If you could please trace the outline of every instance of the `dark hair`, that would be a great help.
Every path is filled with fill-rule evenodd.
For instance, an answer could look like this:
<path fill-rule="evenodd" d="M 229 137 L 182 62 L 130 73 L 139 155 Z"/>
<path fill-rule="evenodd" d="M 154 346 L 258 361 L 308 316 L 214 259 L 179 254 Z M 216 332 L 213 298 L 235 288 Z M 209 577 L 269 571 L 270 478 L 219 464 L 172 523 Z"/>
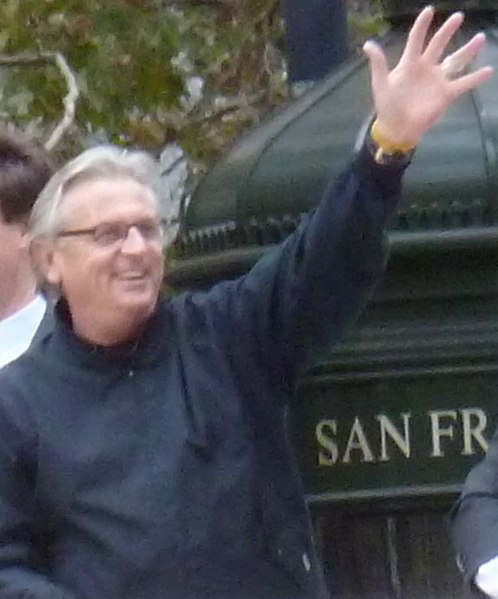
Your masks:
<path fill-rule="evenodd" d="M 52 174 L 53 166 L 47 152 L 42 146 L 19 131 L 0 123 L 0 216 L 5 223 L 26 222 L 37 197 Z"/>

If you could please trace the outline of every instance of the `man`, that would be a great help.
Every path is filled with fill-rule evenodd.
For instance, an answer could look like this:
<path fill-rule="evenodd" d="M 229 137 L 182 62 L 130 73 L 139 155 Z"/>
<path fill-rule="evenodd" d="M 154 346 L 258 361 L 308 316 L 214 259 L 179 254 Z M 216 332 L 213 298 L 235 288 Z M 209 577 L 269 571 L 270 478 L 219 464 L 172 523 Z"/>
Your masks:
<path fill-rule="evenodd" d="M 433 11 L 428 7 L 418 17 L 399 65 L 390 73 L 380 48 L 369 43 L 365 50 L 370 60 L 377 118 L 370 137 L 335 187 L 328 189 L 316 211 L 304 218 L 294 234 L 240 279 L 219 284 L 207 292 L 160 298 L 163 265 L 161 243 L 169 240 L 159 221 L 150 160 L 143 154 L 102 147 L 83 153 L 54 176 L 39 197 L 30 220 L 36 261 L 47 282 L 60 290 L 53 333 L 0 374 L 0 599 L 27 597 L 33 599 L 315 599 L 326 595 L 311 541 L 307 515 L 286 440 L 285 409 L 303 364 L 317 346 L 335 338 L 363 307 L 384 264 L 383 228 L 398 200 L 401 174 L 417 141 L 454 98 L 491 76 L 489 67 L 459 78 L 453 71 L 473 59 L 485 40 L 479 34 L 441 66 L 443 49 L 462 22 L 462 14 L 452 15 L 425 46 Z"/>
<path fill-rule="evenodd" d="M 0 368 L 17 357 L 27 349 L 39 328 L 46 311 L 46 302 L 42 295 L 37 292 L 37 283 L 29 254 L 29 238 L 27 230 L 27 222 L 32 206 L 51 173 L 49 161 L 43 149 L 30 142 L 20 133 L 0 125 L 0 319 Z"/>
<path fill-rule="evenodd" d="M 473 588 L 479 589 L 494 599 L 498 599 L 498 432 L 491 440 L 485 457 L 482 462 L 472 469 L 468 476 L 460 497 L 452 512 L 452 530 L 454 543 L 457 554 L 457 565 Z"/>

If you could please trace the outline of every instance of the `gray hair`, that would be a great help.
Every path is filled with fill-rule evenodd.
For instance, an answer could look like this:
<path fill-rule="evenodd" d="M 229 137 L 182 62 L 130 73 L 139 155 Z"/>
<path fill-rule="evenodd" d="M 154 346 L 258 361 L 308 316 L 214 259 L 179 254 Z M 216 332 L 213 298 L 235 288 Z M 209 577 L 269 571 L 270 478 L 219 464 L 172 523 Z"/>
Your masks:
<path fill-rule="evenodd" d="M 150 190 L 150 196 L 159 213 L 159 206 L 158 193 L 160 177 L 160 171 L 159 164 L 147 153 L 140 151 L 129 151 L 113 146 L 97 146 L 81 153 L 54 174 L 43 189 L 33 207 L 29 221 L 29 228 L 33 238 L 50 238 L 55 236 L 62 223 L 62 208 L 67 193 L 71 186 L 86 181 L 103 178 L 128 177 L 138 182 Z"/>

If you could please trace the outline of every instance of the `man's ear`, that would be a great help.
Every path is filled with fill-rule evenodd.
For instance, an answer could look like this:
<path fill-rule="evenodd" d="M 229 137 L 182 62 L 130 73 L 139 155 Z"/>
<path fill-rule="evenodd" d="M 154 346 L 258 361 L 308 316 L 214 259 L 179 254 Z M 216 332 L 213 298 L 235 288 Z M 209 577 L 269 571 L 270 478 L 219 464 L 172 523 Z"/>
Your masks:
<path fill-rule="evenodd" d="M 37 239 L 30 242 L 30 252 L 36 272 L 39 273 L 46 282 L 55 287 L 59 286 L 61 282 L 61 277 L 57 259 L 53 240 L 43 239 Z"/>

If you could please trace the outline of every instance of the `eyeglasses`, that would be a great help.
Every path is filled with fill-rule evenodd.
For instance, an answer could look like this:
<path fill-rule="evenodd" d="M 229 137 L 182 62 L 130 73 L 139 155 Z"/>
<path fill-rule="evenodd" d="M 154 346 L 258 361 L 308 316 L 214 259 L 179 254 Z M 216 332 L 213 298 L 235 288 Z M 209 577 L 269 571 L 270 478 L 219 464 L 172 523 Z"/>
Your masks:
<path fill-rule="evenodd" d="M 56 238 L 73 237 L 81 237 L 88 236 L 95 245 L 106 248 L 118 245 L 124 243 L 128 237 L 131 228 L 135 228 L 145 242 L 159 242 L 163 240 L 169 227 L 171 227 L 178 221 L 174 220 L 162 220 L 160 221 L 145 221 L 134 223 L 125 223 L 121 222 L 107 223 L 103 223 L 91 228 L 61 231 L 56 234 Z"/>

